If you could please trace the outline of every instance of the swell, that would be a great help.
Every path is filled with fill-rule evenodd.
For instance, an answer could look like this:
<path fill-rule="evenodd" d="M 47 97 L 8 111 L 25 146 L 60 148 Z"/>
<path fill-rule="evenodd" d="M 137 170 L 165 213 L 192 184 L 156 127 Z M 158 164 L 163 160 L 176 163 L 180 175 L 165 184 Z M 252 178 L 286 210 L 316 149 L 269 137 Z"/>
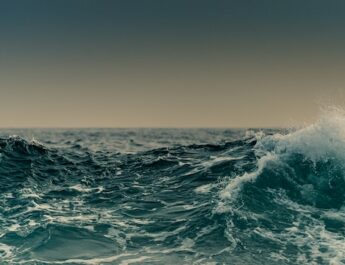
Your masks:
<path fill-rule="evenodd" d="M 93 151 L 71 141 L 68 146 L 59 147 L 31 142 L 18 137 L 2 138 L 1 149 L 2 159 L 0 163 L 1 181 L 4 187 L 0 202 L 1 212 L 0 243 L 7 248 L 6 260 L 10 264 L 25 262 L 29 264 L 55 264 L 73 262 L 95 264 L 118 259 L 139 260 L 146 254 L 150 253 L 151 262 L 162 258 L 159 253 L 164 252 L 173 254 L 172 263 L 178 262 L 180 253 L 188 253 L 190 262 L 197 253 L 203 259 L 220 248 L 226 248 L 227 242 L 223 234 L 224 221 L 212 216 L 213 202 L 202 194 L 193 191 L 201 185 L 207 185 L 216 181 L 218 177 L 227 175 L 228 170 L 241 172 L 241 155 L 250 154 L 254 142 L 235 141 L 218 144 L 182 145 L 166 148 L 158 148 L 129 154 L 116 151 Z M 212 239 L 223 238 L 220 243 L 209 249 L 204 245 L 205 238 Z M 145 248 L 145 253 L 138 252 Z"/>

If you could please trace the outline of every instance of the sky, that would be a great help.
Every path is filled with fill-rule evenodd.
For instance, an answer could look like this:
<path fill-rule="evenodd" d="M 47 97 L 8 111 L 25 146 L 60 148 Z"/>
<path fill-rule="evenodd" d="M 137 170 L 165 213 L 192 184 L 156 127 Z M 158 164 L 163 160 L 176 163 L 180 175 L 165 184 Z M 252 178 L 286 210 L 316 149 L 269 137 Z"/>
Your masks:
<path fill-rule="evenodd" d="M 157 0 L 92 0 L 37 0 L 25 1 L 9 0 L 0 2 L 0 127 L 283 127 L 309 123 L 316 119 L 320 105 L 345 105 L 345 1 L 245 0 L 232 1 L 180 0 L 167 1 Z"/>

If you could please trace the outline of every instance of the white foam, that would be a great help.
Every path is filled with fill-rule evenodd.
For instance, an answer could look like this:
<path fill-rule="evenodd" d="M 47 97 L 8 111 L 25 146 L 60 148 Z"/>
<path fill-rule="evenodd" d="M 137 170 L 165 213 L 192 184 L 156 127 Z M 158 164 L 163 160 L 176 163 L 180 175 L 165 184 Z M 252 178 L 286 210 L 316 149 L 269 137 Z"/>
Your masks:
<path fill-rule="evenodd" d="M 119 265 L 128 265 L 134 263 L 138 263 L 143 261 L 151 257 L 145 256 L 141 256 L 141 257 L 130 259 L 122 261 Z"/>
<path fill-rule="evenodd" d="M 91 192 L 100 193 L 105 189 L 101 186 L 93 188 L 88 188 L 84 187 L 80 184 L 77 184 L 73 186 L 68 187 L 71 189 L 82 193 L 89 193 Z"/>
<path fill-rule="evenodd" d="M 322 160 L 327 160 L 334 157 L 340 159 L 345 160 L 345 110 L 334 107 L 330 107 L 324 110 L 323 110 L 317 122 L 308 126 L 285 135 L 277 134 L 265 137 L 260 141 L 258 141 L 256 148 L 260 149 L 268 149 L 272 148 L 276 154 L 291 153 L 298 153 L 302 154 L 307 158 L 315 162 Z"/>
<path fill-rule="evenodd" d="M 12 257 L 13 253 L 14 247 L 6 245 L 7 244 L 0 243 L 0 258 L 4 259 L 8 259 Z"/>
<path fill-rule="evenodd" d="M 197 193 L 201 194 L 205 193 L 209 193 L 211 190 L 215 185 L 213 184 L 206 184 L 201 186 L 200 186 L 195 189 L 194 191 Z"/>
<path fill-rule="evenodd" d="M 20 225 L 16 223 L 17 224 L 14 224 L 8 227 L 8 231 L 13 231 L 11 232 L 17 231 L 20 227 Z"/>
<path fill-rule="evenodd" d="M 256 138 L 254 139 L 259 140 L 263 138 L 266 134 L 262 131 L 247 130 L 245 133 L 245 138 Z"/>
<path fill-rule="evenodd" d="M 108 257 L 101 258 L 81 259 L 69 259 L 61 261 L 53 261 L 52 264 L 84 264 L 99 265 L 101 264 L 113 262 L 125 257 L 132 256 L 132 254 L 128 253 L 123 253 L 121 254 Z M 34 259 L 30 260 L 29 260 L 21 262 L 22 263 L 32 262 L 45 263 L 50 263 L 49 261 Z"/>

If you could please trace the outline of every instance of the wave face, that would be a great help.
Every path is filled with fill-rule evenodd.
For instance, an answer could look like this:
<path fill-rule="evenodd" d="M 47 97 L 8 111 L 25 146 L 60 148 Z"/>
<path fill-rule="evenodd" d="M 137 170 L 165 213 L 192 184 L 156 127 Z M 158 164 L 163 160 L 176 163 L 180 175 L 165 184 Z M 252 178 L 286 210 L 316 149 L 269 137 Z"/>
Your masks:
<path fill-rule="evenodd" d="M 332 110 L 321 117 L 317 123 L 299 130 L 177 130 L 173 129 L 103 130 L 17 130 L 1 131 L 0 148 L 0 264 L 345 264 L 345 116 L 342 111 Z"/>

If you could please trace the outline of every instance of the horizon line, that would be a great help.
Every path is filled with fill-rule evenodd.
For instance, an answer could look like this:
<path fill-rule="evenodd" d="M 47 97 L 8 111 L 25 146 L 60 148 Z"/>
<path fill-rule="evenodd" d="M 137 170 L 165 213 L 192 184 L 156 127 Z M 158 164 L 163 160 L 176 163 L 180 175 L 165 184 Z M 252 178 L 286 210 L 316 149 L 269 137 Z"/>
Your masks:
<path fill-rule="evenodd" d="M 33 129 L 77 129 L 75 130 L 82 129 L 285 129 L 297 127 L 299 126 L 250 126 L 246 127 L 238 126 L 212 126 L 208 127 L 206 126 L 161 126 L 163 127 L 155 126 L 137 126 L 139 127 L 132 126 L 124 127 L 120 126 L 116 127 L 108 127 L 104 126 L 96 127 L 98 126 L 92 127 L 82 126 L 78 127 L 70 126 L 38 126 L 22 127 L 20 126 L 16 127 L 12 127 L 8 126 L 10 127 L 0 127 L 0 130 Z"/>

